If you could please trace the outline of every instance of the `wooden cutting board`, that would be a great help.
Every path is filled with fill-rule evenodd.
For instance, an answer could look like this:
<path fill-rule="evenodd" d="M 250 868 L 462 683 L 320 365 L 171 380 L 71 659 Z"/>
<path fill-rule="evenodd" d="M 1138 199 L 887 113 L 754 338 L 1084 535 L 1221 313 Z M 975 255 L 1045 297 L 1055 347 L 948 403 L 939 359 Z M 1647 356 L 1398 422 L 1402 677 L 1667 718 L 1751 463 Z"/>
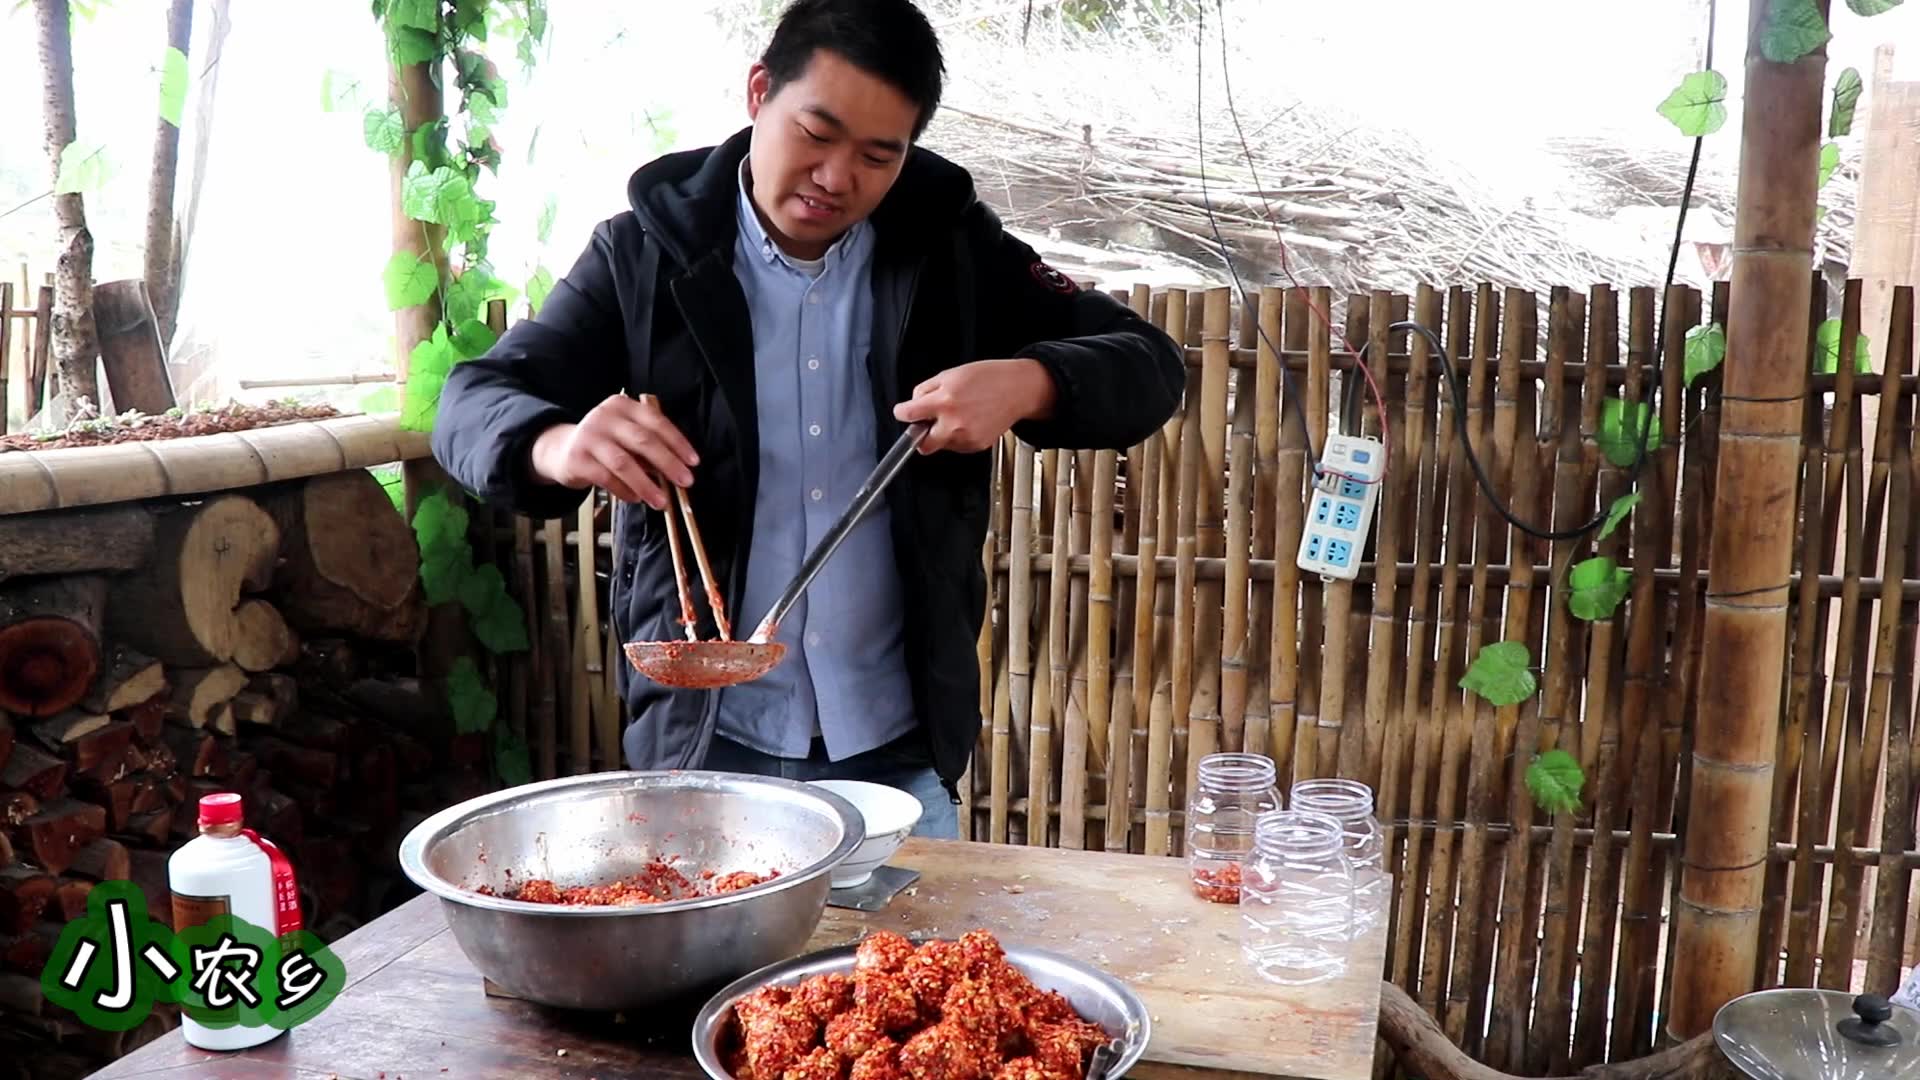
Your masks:
<path fill-rule="evenodd" d="M 976 928 L 990 930 L 1004 942 L 1045 949 L 1095 965 L 1128 984 L 1148 1007 L 1153 1026 L 1146 1062 L 1310 1080 L 1370 1080 L 1387 932 L 1383 923 L 1357 945 L 1345 976 L 1312 987 L 1286 987 L 1262 980 L 1240 955 L 1237 908 L 1201 900 L 1190 891 L 1184 859 L 910 838 L 889 864 L 920 871 L 922 878 L 879 913 L 828 908 L 810 947 L 824 948 L 847 944 L 878 928 L 952 938 Z"/>

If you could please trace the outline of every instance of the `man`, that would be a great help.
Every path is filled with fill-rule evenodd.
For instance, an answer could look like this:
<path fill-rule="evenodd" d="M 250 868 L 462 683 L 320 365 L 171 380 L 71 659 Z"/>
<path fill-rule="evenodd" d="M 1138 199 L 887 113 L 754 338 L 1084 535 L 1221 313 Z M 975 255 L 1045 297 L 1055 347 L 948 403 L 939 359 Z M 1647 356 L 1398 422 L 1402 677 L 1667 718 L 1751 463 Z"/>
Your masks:
<path fill-rule="evenodd" d="M 990 502 L 991 447 L 1009 430 L 1036 447 L 1123 449 L 1147 437 L 1175 412 L 1184 386 L 1183 354 L 1173 341 L 1105 294 L 1078 289 L 1002 229 L 963 169 L 915 145 L 938 104 L 944 68 L 934 30 L 908 0 L 799 0 L 787 10 L 747 85 L 749 126 L 715 148 L 668 154 L 640 168 L 629 181 L 630 210 L 605 221 L 536 317 L 515 324 L 485 357 L 457 366 L 445 384 L 432 448 L 440 462 L 476 496 L 542 519 L 574 513 L 590 487 L 616 496 L 610 630 L 623 642 L 683 637 L 666 517 L 671 484 L 686 488 L 732 623 L 744 635 L 758 622 L 906 424 L 926 418 L 933 426 L 915 458 L 781 623 L 786 659 L 764 678 L 720 691 L 669 690 L 621 666 L 616 680 L 630 717 L 622 743 L 631 769 L 705 768 L 802 779 L 864 779 L 907 789 L 923 803 L 920 835 L 957 836 L 957 785 L 979 735 L 977 642 L 986 600 L 981 554 Z M 717 636 L 701 600 L 700 638 Z"/>

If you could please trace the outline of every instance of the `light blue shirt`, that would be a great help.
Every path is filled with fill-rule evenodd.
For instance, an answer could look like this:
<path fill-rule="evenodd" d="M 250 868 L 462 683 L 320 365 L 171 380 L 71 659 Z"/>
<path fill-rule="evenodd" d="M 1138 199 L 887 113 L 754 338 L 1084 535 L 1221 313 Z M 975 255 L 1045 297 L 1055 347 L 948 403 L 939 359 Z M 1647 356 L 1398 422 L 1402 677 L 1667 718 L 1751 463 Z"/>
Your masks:
<path fill-rule="evenodd" d="M 780 250 L 764 229 L 747 192 L 747 163 L 743 161 L 734 264 L 751 316 L 759 439 L 758 480 L 742 610 L 729 614 L 738 634 L 750 633 L 797 573 L 806 555 L 830 528 L 877 463 L 875 408 L 867 365 L 873 318 L 871 275 L 874 230 L 865 220 L 849 229 L 818 262 L 797 261 Z M 783 661 L 762 678 L 722 690 L 718 712 L 718 734 L 765 753 L 791 758 L 806 758 L 817 733 L 834 761 L 880 747 L 916 726 L 904 650 L 904 599 L 896 566 L 887 508 L 883 500 L 848 537 L 786 616 L 774 637 L 788 649 Z"/>

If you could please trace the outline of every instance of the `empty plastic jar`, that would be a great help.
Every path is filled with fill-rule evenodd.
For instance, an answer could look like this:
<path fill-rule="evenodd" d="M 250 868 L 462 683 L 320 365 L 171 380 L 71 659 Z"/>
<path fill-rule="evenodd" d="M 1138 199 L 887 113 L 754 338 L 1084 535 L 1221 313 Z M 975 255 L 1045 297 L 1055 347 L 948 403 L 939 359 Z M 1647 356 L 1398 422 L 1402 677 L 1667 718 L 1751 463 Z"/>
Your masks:
<path fill-rule="evenodd" d="M 1217 753 L 1204 757 L 1197 767 L 1197 782 L 1188 800 L 1185 835 L 1191 882 L 1196 894 L 1209 901 L 1232 904 L 1239 901 L 1244 858 L 1253 850 L 1255 821 L 1260 814 L 1279 810 L 1282 805 L 1274 762 L 1263 754 Z"/>
<path fill-rule="evenodd" d="M 1245 864 L 1240 903 L 1243 953 L 1258 974 L 1272 982 L 1288 985 L 1307 985 L 1337 978 L 1346 971 L 1352 942 L 1353 877 L 1340 822 L 1328 815 L 1291 808 L 1262 815 L 1256 828 L 1255 849 Z"/>
<path fill-rule="evenodd" d="M 1296 782 L 1291 788 L 1289 801 L 1292 809 L 1323 813 L 1338 820 L 1342 827 L 1346 853 L 1352 862 L 1355 894 L 1352 933 L 1356 936 L 1366 935 L 1386 914 L 1389 891 L 1389 878 L 1384 865 L 1384 832 L 1374 812 L 1374 793 L 1367 784 L 1348 779 L 1310 779 Z"/>

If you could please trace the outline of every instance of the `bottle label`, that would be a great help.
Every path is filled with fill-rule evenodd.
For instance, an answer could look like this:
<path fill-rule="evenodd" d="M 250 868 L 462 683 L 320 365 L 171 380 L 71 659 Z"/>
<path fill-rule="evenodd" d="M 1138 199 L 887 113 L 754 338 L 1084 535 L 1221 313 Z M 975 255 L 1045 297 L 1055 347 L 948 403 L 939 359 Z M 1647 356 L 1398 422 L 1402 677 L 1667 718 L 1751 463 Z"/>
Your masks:
<path fill-rule="evenodd" d="M 172 914 L 172 925 L 175 930 L 183 930 L 207 924 L 217 917 L 231 914 L 230 895 L 198 896 L 174 892 L 171 896 Z M 222 1009 L 205 1005 L 195 1019 L 215 1023 L 238 1021 L 238 1010 L 237 1005 Z"/>
<path fill-rule="evenodd" d="M 242 828 L 241 833 L 268 855 L 271 864 L 273 901 L 275 910 L 275 926 L 268 928 L 278 940 L 303 929 L 303 923 L 296 878 L 291 863 L 279 848 L 250 828 Z"/>

